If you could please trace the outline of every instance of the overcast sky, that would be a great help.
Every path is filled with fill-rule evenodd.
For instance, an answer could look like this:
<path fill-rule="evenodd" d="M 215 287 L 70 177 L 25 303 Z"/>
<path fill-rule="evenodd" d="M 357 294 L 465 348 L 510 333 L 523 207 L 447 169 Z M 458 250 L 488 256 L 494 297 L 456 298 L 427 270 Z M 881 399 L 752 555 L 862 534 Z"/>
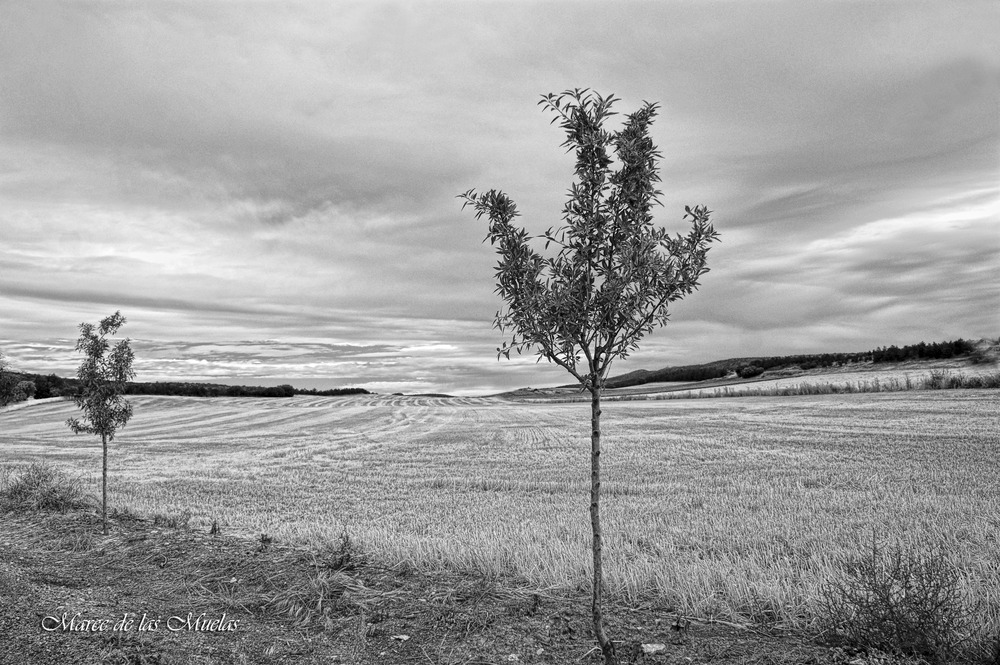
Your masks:
<path fill-rule="evenodd" d="M 476 393 L 569 382 L 563 369 L 527 358 L 497 362 L 492 248 L 482 242 L 486 230 L 455 197 L 469 188 L 505 190 L 517 203 L 531 231 L 558 224 L 573 168 L 560 131 L 537 104 L 541 94 L 585 86 L 622 98 L 616 110 L 629 113 L 647 99 L 662 104 L 652 135 L 663 153 L 661 226 L 682 232 L 683 205 L 707 204 L 721 236 L 699 291 L 672 308 L 672 323 L 648 336 L 636 354 L 611 373 L 749 355 L 864 350 L 883 345 L 1000 335 L 1000 2 L 578 2 L 246 3 L 198 2 L 0 2 L 0 349 L 18 370 L 74 375 L 77 325 L 122 310 L 135 349 L 138 380 L 208 380 L 259 385 L 285 381 L 301 387 L 363 386 L 376 391 Z"/>

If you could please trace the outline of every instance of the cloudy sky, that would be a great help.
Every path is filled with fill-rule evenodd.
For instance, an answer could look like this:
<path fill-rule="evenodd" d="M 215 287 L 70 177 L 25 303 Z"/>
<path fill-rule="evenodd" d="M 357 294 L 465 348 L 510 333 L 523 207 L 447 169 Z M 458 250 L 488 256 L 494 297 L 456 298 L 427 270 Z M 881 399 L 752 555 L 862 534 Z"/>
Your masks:
<path fill-rule="evenodd" d="M 559 148 L 563 136 L 537 104 L 541 94 L 586 86 L 622 98 L 617 110 L 629 113 L 646 99 L 662 104 L 653 135 L 663 154 L 661 225 L 682 232 L 683 205 L 708 204 L 721 237 L 700 291 L 674 307 L 671 324 L 647 337 L 640 350 L 612 373 L 756 354 L 867 350 L 875 346 L 1000 335 L 1000 5 L 995 2 L 410 2 L 4 2 L 0 3 L 0 349 L 18 370 L 73 375 L 76 326 L 121 310 L 136 351 L 138 380 L 202 380 L 259 385 L 288 382 L 301 387 L 363 386 L 376 391 L 476 393 L 568 382 L 562 369 L 526 358 L 497 362 L 492 249 L 482 243 L 485 229 L 455 197 L 469 188 L 505 190 L 517 203 L 531 231 L 557 224 L 572 174 L 572 157 Z"/>

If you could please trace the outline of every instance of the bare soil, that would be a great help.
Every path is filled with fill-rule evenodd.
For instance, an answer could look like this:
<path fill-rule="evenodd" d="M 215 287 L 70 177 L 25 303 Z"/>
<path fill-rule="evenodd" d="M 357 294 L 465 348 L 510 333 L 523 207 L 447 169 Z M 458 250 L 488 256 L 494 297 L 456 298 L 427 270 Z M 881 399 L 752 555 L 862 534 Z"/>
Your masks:
<path fill-rule="evenodd" d="M 101 535 L 100 517 L 92 509 L 62 513 L 8 513 L 0 517 L 0 659 L 4 665 L 63 663 L 181 664 L 312 663 L 484 664 L 493 663 L 601 663 L 590 629 L 587 593 L 555 595 L 522 587 L 513 582 L 449 573 L 427 574 L 378 567 L 351 550 L 316 552 L 243 538 L 164 526 L 126 515 L 113 517 L 109 536 Z M 740 627 L 680 616 L 655 602 L 636 607 L 611 603 L 608 609 L 610 634 L 621 640 L 617 646 L 623 663 L 811 664 L 903 662 L 828 647 L 807 636 L 761 626 Z M 311 596 L 312 620 L 304 626 L 272 602 L 290 588 L 304 588 L 322 572 L 352 581 L 345 595 L 324 598 L 325 608 L 315 612 L 318 593 Z M 660 653 L 645 654 L 642 644 L 664 644 Z"/>

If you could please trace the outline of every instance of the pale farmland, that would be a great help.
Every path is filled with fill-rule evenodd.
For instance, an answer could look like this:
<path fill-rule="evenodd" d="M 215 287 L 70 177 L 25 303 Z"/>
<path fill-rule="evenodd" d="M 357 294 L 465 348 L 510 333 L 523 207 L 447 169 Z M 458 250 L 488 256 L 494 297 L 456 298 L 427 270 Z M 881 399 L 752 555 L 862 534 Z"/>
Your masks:
<path fill-rule="evenodd" d="M 802 626 L 810 622 L 821 584 L 835 575 L 838 557 L 862 552 L 872 538 L 903 543 L 919 552 L 941 543 L 962 572 L 969 598 L 982 602 L 984 624 L 1000 629 L 1000 398 L 994 389 L 607 403 L 604 413 L 606 576 L 613 594 L 631 599 L 658 596 L 693 614 L 743 621 L 777 620 Z M 337 541 L 343 532 L 383 563 L 487 572 L 539 589 L 585 588 L 588 578 L 589 404 L 520 402 L 499 399 L 359 396 L 333 398 L 299 396 L 291 399 L 133 397 L 135 416 L 110 447 L 109 505 L 147 515 L 192 515 L 191 526 L 203 530 L 216 521 L 225 533 L 266 534 L 281 540 L 314 545 Z M 95 494 L 100 488 L 100 445 L 96 437 L 74 436 L 63 423 L 76 412 L 71 402 L 49 400 L 0 412 L 0 445 L 7 465 L 45 459 L 80 475 Z"/>

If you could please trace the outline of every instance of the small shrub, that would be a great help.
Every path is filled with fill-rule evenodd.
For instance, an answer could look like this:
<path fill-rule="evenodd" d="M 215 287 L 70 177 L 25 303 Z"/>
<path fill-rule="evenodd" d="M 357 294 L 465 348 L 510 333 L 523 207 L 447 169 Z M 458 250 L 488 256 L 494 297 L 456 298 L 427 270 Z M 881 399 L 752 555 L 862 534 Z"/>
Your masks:
<path fill-rule="evenodd" d="M 962 377 L 962 384 L 960 387 L 973 389 L 985 387 L 985 381 L 983 376 L 966 376 Z"/>
<path fill-rule="evenodd" d="M 969 376 L 961 374 L 952 374 L 946 370 L 933 370 L 929 376 L 924 379 L 923 384 L 924 389 L 937 389 L 984 388 L 991 389 L 1000 388 L 1000 372 L 980 375 Z"/>
<path fill-rule="evenodd" d="M 843 576 L 823 586 L 821 596 L 821 621 L 831 633 L 858 647 L 921 657 L 933 663 L 950 663 L 981 648 L 980 628 L 973 623 L 979 608 L 967 605 L 961 589 L 961 574 L 950 562 L 943 547 L 937 546 L 924 554 L 904 549 L 898 545 L 881 549 L 874 540 L 868 555 L 839 561 Z"/>
<path fill-rule="evenodd" d="M 347 571 L 354 570 L 361 561 L 361 553 L 348 534 L 345 529 L 341 534 L 336 545 L 329 549 L 325 557 L 325 567 L 335 571 Z"/>
<path fill-rule="evenodd" d="M 269 604 L 277 613 L 286 616 L 297 627 L 317 626 L 321 628 L 328 628 L 339 615 L 349 614 L 366 609 L 372 593 L 364 585 L 343 571 L 318 570 L 307 578 L 293 583 L 276 594 Z"/>
<path fill-rule="evenodd" d="M 35 510 L 63 512 L 85 506 L 84 493 L 79 479 L 71 477 L 58 468 L 46 463 L 34 462 L 17 471 L 6 469 L 0 477 L 0 508 L 9 511 L 30 511 Z"/>
<path fill-rule="evenodd" d="M 284 583 L 284 588 L 274 595 L 268 604 L 274 611 L 289 618 L 296 627 L 315 626 L 327 629 L 338 619 L 357 614 L 364 616 L 379 611 L 380 603 L 390 598 L 393 594 L 367 588 L 361 581 L 354 578 L 349 572 L 363 563 L 362 553 L 344 530 L 336 542 L 312 558 L 312 572 L 304 579 L 300 578 Z"/>
<path fill-rule="evenodd" d="M 19 381 L 14 388 L 14 397 L 13 401 L 18 402 L 34 397 L 36 392 L 36 386 L 34 382 L 30 381 Z"/>
<path fill-rule="evenodd" d="M 945 370 L 932 370 L 929 376 L 924 379 L 924 387 L 927 389 L 943 389 L 949 386 L 950 373 Z"/>
<path fill-rule="evenodd" d="M 993 389 L 1000 388 L 1000 372 L 996 372 L 980 376 L 982 383 L 981 388 L 989 388 Z"/>

